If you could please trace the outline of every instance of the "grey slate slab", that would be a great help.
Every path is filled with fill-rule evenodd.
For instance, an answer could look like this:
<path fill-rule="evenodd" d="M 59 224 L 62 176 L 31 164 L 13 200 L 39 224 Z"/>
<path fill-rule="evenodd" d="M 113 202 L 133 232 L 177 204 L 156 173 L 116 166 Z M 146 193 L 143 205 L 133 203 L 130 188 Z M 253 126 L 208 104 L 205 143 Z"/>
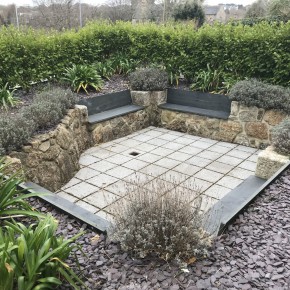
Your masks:
<path fill-rule="evenodd" d="M 89 115 L 89 123 L 93 124 L 107 120 L 134 112 L 138 111 L 143 109 L 143 107 L 130 104 L 132 105 L 128 105 L 116 108 L 102 112 L 91 115 Z"/>
<path fill-rule="evenodd" d="M 195 114 L 199 115 L 204 116 L 221 119 L 228 119 L 228 118 L 230 114 L 229 112 L 220 111 L 205 109 L 200 108 L 196 107 L 187 106 L 176 104 L 168 103 L 164 103 L 166 104 L 159 105 L 159 108 L 166 109 L 168 110 L 182 112 Z"/>
<path fill-rule="evenodd" d="M 55 207 L 65 212 L 70 215 L 71 215 L 93 227 L 99 230 L 99 231 L 104 232 L 110 227 L 110 223 L 106 220 L 75 204 L 40 186 L 34 183 L 30 182 L 25 183 L 20 186 L 30 192 L 42 193 L 45 194 L 40 196 L 39 198 L 50 203 Z"/>

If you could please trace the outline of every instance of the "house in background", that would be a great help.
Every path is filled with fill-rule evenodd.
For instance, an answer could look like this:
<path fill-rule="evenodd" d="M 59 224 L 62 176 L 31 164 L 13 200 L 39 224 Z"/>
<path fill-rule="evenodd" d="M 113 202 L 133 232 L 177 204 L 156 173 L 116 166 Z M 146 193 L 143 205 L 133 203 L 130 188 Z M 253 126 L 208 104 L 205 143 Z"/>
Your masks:
<path fill-rule="evenodd" d="M 216 6 L 204 6 L 205 18 L 205 22 L 210 24 L 215 22 L 216 21 L 220 22 L 225 23 L 227 19 L 227 14 L 225 9 L 224 4 L 220 4 Z"/>

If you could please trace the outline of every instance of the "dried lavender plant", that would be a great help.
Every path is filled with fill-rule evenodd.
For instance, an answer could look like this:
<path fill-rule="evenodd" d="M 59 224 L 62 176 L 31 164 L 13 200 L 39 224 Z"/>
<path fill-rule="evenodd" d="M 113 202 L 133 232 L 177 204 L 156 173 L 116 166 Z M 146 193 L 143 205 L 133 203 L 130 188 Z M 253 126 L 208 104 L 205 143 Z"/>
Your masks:
<path fill-rule="evenodd" d="M 113 209 L 114 217 L 114 224 L 112 230 L 112 237 L 120 242 L 123 249 L 132 253 L 140 257 L 144 257 L 152 252 L 167 260 L 176 258 L 185 261 L 193 257 L 200 258 L 208 255 L 208 249 L 211 244 L 211 234 L 204 230 L 205 217 L 202 211 L 203 197 L 198 189 L 192 186 L 193 189 L 182 188 L 174 183 L 158 179 L 148 182 L 141 183 L 137 182 L 127 187 L 128 193 L 123 200 L 119 201 Z"/>

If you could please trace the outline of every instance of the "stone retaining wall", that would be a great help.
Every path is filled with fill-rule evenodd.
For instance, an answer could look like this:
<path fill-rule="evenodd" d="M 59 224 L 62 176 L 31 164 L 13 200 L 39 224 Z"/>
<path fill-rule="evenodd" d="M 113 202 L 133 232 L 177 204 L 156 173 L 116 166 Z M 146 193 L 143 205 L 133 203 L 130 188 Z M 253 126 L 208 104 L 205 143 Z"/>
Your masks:
<path fill-rule="evenodd" d="M 231 107 L 231 113 L 228 120 L 224 120 L 186 113 L 183 113 L 161 109 L 161 122 L 162 126 L 168 129 L 180 131 L 199 136 L 206 137 L 222 141 L 230 142 L 258 148 L 264 148 L 270 144 L 271 139 L 271 135 L 270 131 L 272 127 L 280 123 L 287 115 L 278 111 L 261 109 L 256 107 L 247 107 L 242 105 L 237 102 L 233 101 Z"/>
<path fill-rule="evenodd" d="M 144 107 L 146 109 L 108 120 L 92 125 L 88 124 L 88 112 L 86 107 L 78 105 L 71 109 L 54 131 L 34 136 L 28 144 L 24 146 L 20 152 L 13 152 L 9 155 L 18 169 L 20 160 L 28 179 L 52 191 L 58 190 L 61 186 L 69 181 L 79 169 L 79 159 L 82 152 L 91 146 L 125 136 L 151 125 L 164 127 L 169 129 L 219 140 L 255 147 L 261 148 L 269 144 L 271 139 L 270 129 L 275 125 L 281 122 L 287 115 L 271 110 L 267 111 L 256 107 L 247 107 L 240 105 L 236 102 L 232 102 L 231 114 L 228 120 L 224 120 L 157 108 L 159 104 L 166 102 L 166 92 L 131 92 L 133 103 Z"/>
<path fill-rule="evenodd" d="M 79 159 L 82 152 L 91 146 L 91 138 L 87 128 L 88 122 L 88 115 L 86 106 L 77 106 L 73 109 L 69 110 L 67 114 L 56 128 L 48 133 L 34 136 L 28 144 L 24 146 L 20 152 L 12 152 L 10 156 L 19 160 L 20 158 L 26 177 L 30 180 L 52 191 L 56 191 L 64 184 L 68 182 L 79 169 Z"/>
<path fill-rule="evenodd" d="M 142 129 L 148 127 L 150 124 L 149 115 L 146 110 L 142 110 L 105 121 L 95 124 L 90 126 L 89 130 L 91 133 L 93 145 L 97 144 L 110 141 L 114 139 L 120 138 Z"/>

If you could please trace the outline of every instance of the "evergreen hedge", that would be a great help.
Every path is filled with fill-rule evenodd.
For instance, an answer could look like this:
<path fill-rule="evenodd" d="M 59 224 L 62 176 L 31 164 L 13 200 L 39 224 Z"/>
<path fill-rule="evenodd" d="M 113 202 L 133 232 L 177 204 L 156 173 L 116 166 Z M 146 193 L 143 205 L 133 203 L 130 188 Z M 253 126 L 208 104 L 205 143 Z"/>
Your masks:
<path fill-rule="evenodd" d="M 181 72 L 190 80 L 198 70 L 206 70 L 208 64 L 213 68 L 240 78 L 258 78 L 274 84 L 289 85 L 290 75 L 290 22 L 277 25 L 264 22 L 253 26 L 235 25 L 229 24 L 225 25 L 219 24 L 212 26 L 205 25 L 196 31 L 190 25 L 171 25 L 163 26 L 150 23 L 134 25 L 120 22 L 115 24 L 103 22 L 94 22 L 77 31 L 51 32 L 29 29 L 18 30 L 13 27 L 1 27 L 0 34 L 0 85 L 4 85 L 8 81 L 10 86 L 19 85 L 28 88 L 31 82 L 49 78 L 60 78 L 66 68 L 72 64 L 89 64 L 99 61 L 103 61 L 118 54 L 131 59 L 141 61 L 143 65 L 154 63 L 166 66 L 168 73 L 177 75 Z"/>

